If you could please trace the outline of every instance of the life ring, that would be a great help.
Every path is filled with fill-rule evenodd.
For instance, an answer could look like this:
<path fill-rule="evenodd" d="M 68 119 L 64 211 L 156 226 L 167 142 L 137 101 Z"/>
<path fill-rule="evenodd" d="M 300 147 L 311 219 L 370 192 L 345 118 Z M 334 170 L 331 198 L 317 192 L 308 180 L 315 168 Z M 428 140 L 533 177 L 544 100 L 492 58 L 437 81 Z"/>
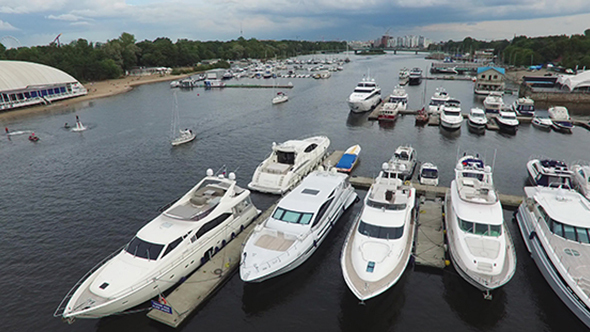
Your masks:
<path fill-rule="evenodd" d="M 412 183 L 408 180 L 406 180 L 404 183 L 404 185 L 408 186 Z"/>

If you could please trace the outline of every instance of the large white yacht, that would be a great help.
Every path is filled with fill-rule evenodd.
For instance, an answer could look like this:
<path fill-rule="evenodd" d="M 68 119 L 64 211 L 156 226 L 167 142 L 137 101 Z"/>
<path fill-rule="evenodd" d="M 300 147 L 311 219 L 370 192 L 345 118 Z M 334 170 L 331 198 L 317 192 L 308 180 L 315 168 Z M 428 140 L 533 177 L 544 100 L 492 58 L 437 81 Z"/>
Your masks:
<path fill-rule="evenodd" d="M 412 178 L 414 172 L 417 165 L 417 154 L 414 148 L 408 145 L 403 145 L 398 147 L 397 147 L 394 153 L 389 162 L 393 169 L 395 168 L 399 176 L 404 180 L 408 180 Z"/>
<path fill-rule="evenodd" d="M 356 113 L 365 112 L 371 110 L 381 102 L 381 90 L 375 81 L 368 76 L 366 76 L 358 83 L 354 90 L 351 94 L 348 99 L 348 103 L 351 111 Z"/>
<path fill-rule="evenodd" d="M 324 136 L 316 136 L 300 140 L 290 140 L 279 144 L 273 143 L 271 155 L 260 164 L 256 169 L 253 175 L 252 180 L 248 185 L 250 189 L 262 192 L 274 194 L 282 194 L 288 191 L 298 183 L 309 173 L 317 167 L 325 157 L 330 143 L 329 137 Z"/>
<path fill-rule="evenodd" d="M 570 170 L 565 162 L 560 160 L 552 159 L 545 157 L 532 157 L 527 163 L 528 178 L 531 184 L 537 186 L 560 186 L 563 184 L 571 188 L 575 187 L 572 182 L 573 172 Z"/>
<path fill-rule="evenodd" d="M 499 130 L 510 134 L 515 134 L 518 129 L 519 125 L 519 121 L 516 116 L 515 112 L 511 110 L 506 109 L 504 110 L 500 110 L 495 118 L 495 120 L 499 128 Z"/>
<path fill-rule="evenodd" d="M 483 102 L 485 112 L 488 113 L 499 113 L 505 106 L 503 100 L 502 94 L 503 93 L 499 92 L 491 91 L 488 96 L 486 96 Z"/>
<path fill-rule="evenodd" d="M 445 104 L 451 97 L 450 96 L 443 87 L 438 87 L 435 91 L 433 95 L 429 104 L 429 113 L 438 113 L 439 111 L 440 106 Z"/>
<path fill-rule="evenodd" d="M 486 292 L 486 298 L 491 298 L 490 291 L 507 283 L 514 274 L 516 266 L 516 252 L 509 231 L 505 224 L 501 204 L 493 183 L 491 167 L 485 166 L 483 161 L 477 156 L 467 155 L 460 158 L 455 168 L 455 178 L 451 183 L 451 188 L 447 191 L 445 201 L 445 222 L 450 255 L 452 261 L 457 271 L 464 279 L 477 288 Z"/>
<path fill-rule="evenodd" d="M 311 173 L 295 188 L 280 201 L 270 217 L 256 227 L 246 242 L 243 249 L 240 266 L 240 278 L 247 282 L 260 282 L 285 273 L 294 269 L 300 265 L 312 255 L 344 212 L 357 198 L 356 193 L 348 181 L 348 175 L 339 173 L 334 168 L 330 170 L 321 169 Z"/>
<path fill-rule="evenodd" d="M 394 87 L 394 88 L 391 95 L 388 98 L 384 105 L 387 105 L 388 103 L 392 104 L 396 104 L 398 110 L 402 111 L 407 109 L 408 97 L 406 90 L 402 87 L 398 85 Z"/>
<path fill-rule="evenodd" d="M 463 116 L 461 110 L 461 106 L 460 101 L 453 99 L 449 99 L 445 104 L 440 107 L 440 125 L 444 128 L 450 130 L 456 130 L 460 128 L 463 121 Z"/>
<path fill-rule="evenodd" d="M 237 186 L 234 173 L 230 173 L 228 177 L 214 175 L 213 171 L 209 169 L 205 178 L 178 200 L 138 231 L 131 241 L 123 248 L 114 253 L 86 274 L 72 289 L 60 304 L 54 315 L 70 320 L 77 318 L 98 318 L 122 312 L 149 300 L 161 294 L 204 263 L 242 230 L 260 213 L 250 201 L 250 191 Z"/>
<path fill-rule="evenodd" d="M 573 182 L 576 189 L 583 195 L 590 200 L 590 163 L 586 162 L 578 161 L 572 165 L 573 178 Z"/>
<path fill-rule="evenodd" d="M 362 211 L 349 232 L 343 247 L 341 257 L 341 266 L 346 283 L 355 296 L 361 300 L 366 300 L 374 297 L 384 292 L 395 284 L 400 278 L 405 270 L 411 255 L 415 229 L 415 188 L 405 185 L 398 175 L 397 170 L 390 167 L 391 163 L 384 163 L 382 170 L 365 197 Z"/>
<path fill-rule="evenodd" d="M 560 188 L 540 187 L 524 187 L 526 198 L 519 207 L 516 214 L 516 218 L 522 237 L 531 256 L 544 278 L 558 296 L 566 305 L 586 326 L 590 327 L 590 203 L 576 191 Z"/>

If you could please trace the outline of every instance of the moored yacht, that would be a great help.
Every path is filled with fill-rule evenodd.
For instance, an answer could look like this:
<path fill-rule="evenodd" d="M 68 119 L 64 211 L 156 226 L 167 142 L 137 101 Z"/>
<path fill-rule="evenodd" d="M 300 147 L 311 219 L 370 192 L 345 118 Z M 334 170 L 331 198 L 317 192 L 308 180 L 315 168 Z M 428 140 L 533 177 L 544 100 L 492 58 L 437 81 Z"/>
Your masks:
<path fill-rule="evenodd" d="M 384 163 L 383 168 L 366 195 L 363 208 L 348 234 L 341 253 L 341 265 L 345 282 L 357 298 L 364 300 L 372 298 L 384 292 L 395 284 L 400 278 L 405 270 L 411 255 L 415 229 L 416 205 L 416 194 L 414 188 L 403 184 L 395 168 L 391 168 L 392 163 Z"/>
<path fill-rule="evenodd" d="M 552 122 L 548 115 L 544 114 L 540 114 L 536 111 L 531 121 L 532 125 L 536 127 L 537 128 L 544 130 L 550 130 L 553 123 Z"/>
<path fill-rule="evenodd" d="M 558 186 L 565 185 L 570 188 L 573 188 L 572 178 L 573 174 L 565 162 L 559 160 L 551 159 L 544 157 L 539 157 L 537 158 L 531 158 L 526 164 L 530 183 L 535 186 Z"/>
<path fill-rule="evenodd" d="M 431 98 L 431 100 L 429 104 L 429 113 L 438 113 L 439 111 L 440 106 L 444 105 L 444 104 L 452 98 L 450 96 L 443 87 L 438 87 Z"/>
<path fill-rule="evenodd" d="M 351 111 L 356 113 L 365 112 L 371 110 L 381 102 L 381 89 L 374 80 L 367 76 L 362 79 L 357 85 L 354 90 L 351 94 L 348 99 L 348 103 Z"/>
<path fill-rule="evenodd" d="M 316 136 L 300 140 L 290 140 L 279 144 L 273 143 L 271 155 L 260 164 L 256 169 L 253 175 L 252 180 L 248 185 L 250 189 L 262 192 L 274 194 L 282 194 L 286 192 L 296 185 L 299 181 L 319 165 L 325 157 L 331 141 L 325 136 Z"/>
<path fill-rule="evenodd" d="M 470 128 L 477 131 L 484 131 L 486 128 L 487 122 L 487 118 L 485 113 L 483 109 L 479 108 L 472 108 L 468 116 L 468 123 L 467 121 L 469 128 Z"/>
<path fill-rule="evenodd" d="M 518 115 L 523 116 L 533 116 L 535 113 L 534 100 L 528 97 L 522 97 L 524 98 L 519 98 L 515 101 L 514 102 L 512 106 L 513 111 L 517 112 Z"/>
<path fill-rule="evenodd" d="M 438 186 L 439 178 L 438 170 L 437 166 L 432 163 L 427 162 L 422 164 L 420 168 L 418 178 L 421 185 L 427 185 Z"/>
<path fill-rule="evenodd" d="M 549 116 L 552 122 L 552 128 L 556 131 L 566 133 L 571 133 L 572 131 L 573 125 L 567 109 L 566 107 L 560 106 L 549 107 L 548 112 Z"/>
<path fill-rule="evenodd" d="M 354 190 L 347 180 L 349 175 L 337 173 L 335 169 L 327 170 L 320 169 L 311 173 L 295 188 L 291 192 L 281 199 L 269 218 L 257 225 L 243 247 L 240 266 L 240 276 L 243 281 L 250 282 L 260 282 L 290 271 L 297 267 L 310 257 L 324 240 L 339 218 L 349 206 L 353 204 L 357 197 Z"/>
<path fill-rule="evenodd" d="M 537 187 L 524 187 L 526 197 L 519 207 L 516 214 L 516 220 L 525 244 L 533 260 L 549 285 L 563 302 L 586 326 L 590 327 L 590 263 L 588 259 L 590 255 L 590 203 L 577 192 L 561 188 Z"/>
<path fill-rule="evenodd" d="M 516 114 L 514 111 L 506 110 L 500 110 L 498 114 L 495 119 L 498 126 L 501 131 L 511 134 L 515 134 L 518 129 L 519 123 L 518 119 L 516 118 Z"/>
<path fill-rule="evenodd" d="M 450 130 L 456 130 L 460 128 L 463 121 L 463 116 L 461 110 L 461 105 L 459 100 L 449 99 L 445 104 L 440 107 L 440 125 L 444 128 Z"/>
<path fill-rule="evenodd" d="M 389 162 L 392 166 L 391 169 L 395 169 L 399 177 L 403 180 L 408 180 L 412 178 L 414 172 L 417 165 L 417 154 L 414 148 L 408 145 L 402 145 L 397 148 L 394 153 Z"/>
<path fill-rule="evenodd" d="M 583 162 L 579 161 L 575 163 L 571 167 L 573 174 L 573 183 L 576 189 L 585 197 L 590 200 L 590 162 Z"/>
<path fill-rule="evenodd" d="M 61 316 L 70 321 L 76 318 L 98 318 L 123 312 L 161 294 L 199 267 L 249 224 L 260 213 L 250 201 L 250 192 L 237 186 L 234 173 L 230 173 L 229 177 L 217 176 L 209 169 L 205 178 L 183 196 L 154 219 L 140 229 L 130 242 L 97 265 L 82 278 L 66 296 L 55 312 L 54 316 Z"/>
<path fill-rule="evenodd" d="M 415 67 L 416 68 L 412 68 L 409 74 L 409 85 L 418 85 L 421 83 L 422 77 L 422 69 Z"/>
<path fill-rule="evenodd" d="M 451 183 L 451 188 L 447 191 L 445 199 L 445 213 L 444 217 L 451 260 L 459 274 L 467 281 L 480 290 L 486 292 L 486 298 L 490 297 L 490 291 L 507 283 L 513 277 L 516 267 L 516 252 L 509 231 L 505 224 L 501 204 L 493 183 L 491 167 L 487 166 L 478 156 L 467 155 L 460 158 L 455 168 L 455 178 Z"/>
<path fill-rule="evenodd" d="M 390 95 L 385 104 L 389 103 L 394 104 L 398 104 L 398 110 L 406 110 L 408 101 L 408 95 L 404 88 L 398 85 L 394 87 L 394 88 L 391 95 Z"/>
<path fill-rule="evenodd" d="M 493 91 L 491 92 L 490 92 L 488 96 L 486 96 L 483 102 L 485 112 L 488 113 L 498 113 L 504 108 L 504 104 L 502 96 L 502 93 Z"/>

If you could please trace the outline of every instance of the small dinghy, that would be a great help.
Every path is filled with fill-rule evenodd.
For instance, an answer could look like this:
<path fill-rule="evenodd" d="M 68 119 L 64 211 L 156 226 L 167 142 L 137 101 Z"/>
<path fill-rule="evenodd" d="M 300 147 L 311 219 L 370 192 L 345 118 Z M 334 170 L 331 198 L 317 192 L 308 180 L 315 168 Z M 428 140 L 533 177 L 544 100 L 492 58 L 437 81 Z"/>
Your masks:
<path fill-rule="evenodd" d="M 355 166 L 356 166 L 361 149 L 360 145 L 357 144 L 348 148 L 345 152 L 336 166 L 337 171 L 346 173 L 350 173 Z"/>

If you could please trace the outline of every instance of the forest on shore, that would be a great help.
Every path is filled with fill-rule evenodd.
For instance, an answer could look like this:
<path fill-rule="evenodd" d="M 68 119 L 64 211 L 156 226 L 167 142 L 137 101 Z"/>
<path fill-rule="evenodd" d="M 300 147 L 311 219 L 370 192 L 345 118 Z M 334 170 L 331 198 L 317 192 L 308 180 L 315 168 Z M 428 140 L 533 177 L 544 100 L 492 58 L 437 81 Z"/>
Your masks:
<path fill-rule="evenodd" d="M 346 42 L 329 41 L 321 42 L 290 40 L 275 41 L 269 40 L 245 39 L 241 37 L 236 40 L 226 41 L 195 41 L 184 39 L 179 39 L 174 43 L 168 38 L 158 38 L 152 41 L 146 40 L 137 42 L 133 34 L 123 33 L 120 37 L 103 43 L 93 43 L 81 38 L 66 44 L 58 45 L 54 43 L 50 45 L 6 49 L 4 45 L 0 44 L 0 60 L 12 60 L 25 61 L 43 64 L 60 69 L 82 82 L 117 78 L 133 68 L 140 67 L 156 67 L 187 68 L 191 70 L 206 70 L 213 66 L 197 66 L 202 60 L 217 59 L 226 60 L 215 63 L 214 67 L 229 67 L 227 60 L 237 60 L 246 58 L 259 59 L 284 58 L 304 54 L 310 54 L 318 52 L 340 52 L 346 50 Z"/>
<path fill-rule="evenodd" d="M 441 51 L 450 54 L 457 54 L 474 52 L 476 50 L 493 49 L 497 64 L 517 67 L 524 66 L 553 64 L 557 66 L 568 68 L 581 68 L 585 67 L 590 69 L 590 29 L 586 29 L 583 34 L 576 34 L 569 36 L 563 35 L 536 37 L 516 36 L 511 40 L 481 41 L 468 37 L 459 42 L 451 41 L 440 44 L 432 45 L 428 48 L 432 51 Z"/>

